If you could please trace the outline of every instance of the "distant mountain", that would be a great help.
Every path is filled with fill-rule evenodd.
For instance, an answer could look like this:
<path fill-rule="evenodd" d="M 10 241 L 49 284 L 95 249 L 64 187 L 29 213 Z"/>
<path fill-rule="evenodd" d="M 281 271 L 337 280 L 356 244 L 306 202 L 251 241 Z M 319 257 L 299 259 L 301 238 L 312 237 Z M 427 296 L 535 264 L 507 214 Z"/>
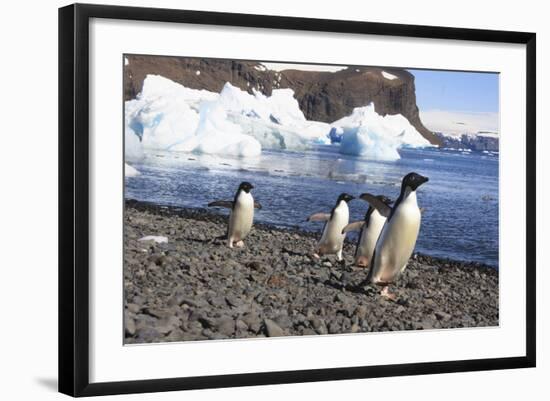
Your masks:
<path fill-rule="evenodd" d="M 336 72 L 291 70 L 273 71 L 258 62 L 240 61 L 200 58 L 130 55 L 126 57 L 124 71 L 124 99 L 129 100 L 135 98 L 142 88 L 145 77 L 149 74 L 160 75 L 192 89 L 203 89 L 214 92 L 220 92 L 226 82 L 250 93 L 255 89 L 270 97 L 273 89 L 288 88 L 293 89 L 302 111 L 308 120 L 320 121 L 330 123 L 350 115 L 355 107 L 365 106 L 373 102 L 379 115 L 402 114 L 431 144 L 442 145 L 442 139 L 427 129 L 420 120 L 415 93 L 414 76 L 404 69 L 369 67 L 350 67 Z"/>

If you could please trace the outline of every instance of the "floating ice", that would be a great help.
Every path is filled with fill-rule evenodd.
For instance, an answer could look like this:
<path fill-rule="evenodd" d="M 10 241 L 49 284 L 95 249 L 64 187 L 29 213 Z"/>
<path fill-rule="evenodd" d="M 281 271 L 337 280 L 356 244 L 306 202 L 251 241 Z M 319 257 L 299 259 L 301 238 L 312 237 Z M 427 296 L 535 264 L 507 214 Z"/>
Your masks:
<path fill-rule="evenodd" d="M 134 177 L 140 174 L 139 171 L 130 165 L 126 163 L 125 164 L 125 177 Z"/>
<path fill-rule="evenodd" d="M 333 123 L 332 141 L 337 142 L 338 133 L 341 132 L 340 153 L 356 155 L 375 160 L 396 160 L 400 158 L 398 149 L 402 147 L 423 147 L 430 146 L 429 142 L 412 126 L 406 118 L 399 114 L 382 116 L 376 113 L 373 102 L 369 106 L 355 108 L 350 116 L 345 117 Z"/>

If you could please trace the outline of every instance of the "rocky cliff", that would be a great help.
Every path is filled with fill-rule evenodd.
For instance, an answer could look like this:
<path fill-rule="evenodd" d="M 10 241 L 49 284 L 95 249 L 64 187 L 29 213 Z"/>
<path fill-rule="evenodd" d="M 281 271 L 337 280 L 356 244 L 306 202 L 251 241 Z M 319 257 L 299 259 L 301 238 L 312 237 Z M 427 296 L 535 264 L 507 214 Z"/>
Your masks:
<path fill-rule="evenodd" d="M 381 114 L 402 114 L 427 139 L 433 144 L 441 146 L 441 139 L 428 130 L 421 122 L 416 103 L 414 76 L 404 69 L 369 67 L 352 67 L 336 72 L 302 71 L 289 69 L 278 72 L 267 69 L 261 63 L 252 61 L 241 61 L 201 58 L 127 55 L 124 69 L 124 100 L 133 99 L 141 90 L 144 78 L 149 74 L 158 74 L 193 89 L 202 89 L 219 92 L 226 82 L 252 93 L 254 88 L 269 96 L 273 89 L 292 88 L 302 110 L 307 119 L 330 123 L 350 114 L 354 108 L 364 106 L 374 101 L 376 111 Z"/>

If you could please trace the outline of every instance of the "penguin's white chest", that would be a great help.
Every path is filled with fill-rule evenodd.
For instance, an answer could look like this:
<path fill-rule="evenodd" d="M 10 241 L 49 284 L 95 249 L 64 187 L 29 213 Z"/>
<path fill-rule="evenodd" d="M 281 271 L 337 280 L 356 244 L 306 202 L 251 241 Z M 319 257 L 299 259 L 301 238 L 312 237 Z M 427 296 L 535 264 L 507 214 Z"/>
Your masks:
<path fill-rule="evenodd" d="M 369 218 L 368 223 L 363 229 L 357 251 L 356 257 L 365 257 L 369 262 L 372 258 L 378 239 L 386 221 L 386 218 L 380 214 L 376 209 L 371 214 Z"/>
<path fill-rule="evenodd" d="M 345 237 L 345 234 L 342 234 L 342 231 L 349 222 L 349 209 L 347 204 L 345 201 L 341 201 L 334 209 L 331 219 L 326 224 L 321 238 L 319 242 L 319 251 L 326 254 L 336 253 L 342 249 Z"/>
<path fill-rule="evenodd" d="M 229 223 L 228 236 L 234 240 L 237 241 L 243 240 L 250 231 L 253 223 L 254 211 L 254 201 L 252 195 L 242 190 L 237 197 L 230 216 Z"/>
<path fill-rule="evenodd" d="M 391 282 L 405 268 L 410 257 L 414 249 L 420 228 L 421 214 L 417 204 L 416 193 L 412 192 L 397 206 L 391 218 L 385 225 L 380 235 L 380 238 L 376 246 L 376 258 L 374 268 L 374 281 Z"/>

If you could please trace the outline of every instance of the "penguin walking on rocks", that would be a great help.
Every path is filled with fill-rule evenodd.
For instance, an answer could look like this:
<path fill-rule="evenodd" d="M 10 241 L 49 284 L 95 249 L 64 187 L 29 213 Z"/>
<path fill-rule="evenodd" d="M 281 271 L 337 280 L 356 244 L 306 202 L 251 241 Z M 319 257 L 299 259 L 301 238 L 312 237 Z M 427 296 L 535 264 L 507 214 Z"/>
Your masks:
<path fill-rule="evenodd" d="M 229 248 L 244 246 L 244 239 L 248 234 L 252 227 L 255 208 L 260 209 L 263 207 L 254 200 L 250 191 L 255 187 L 250 183 L 245 181 L 240 184 L 234 197 L 234 201 L 228 201 L 220 200 L 209 203 L 208 207 L 222 207 L 231 209 L 227 232 L 227 241 Z"/>
<path fill-rule="evenodd" d="M 331 213 L 315 213 L 308 217 L 306 221 L 310 222 L 321 221 L 325 222 L 322 235 L 317 245 L 316 250 L 313 256 L 318 258 L 322 255 L 332 254 L 336 254 L 338 261 L 342 261 L 343 257 L 342 253 L 344 241 L 346 234 L 342 232 L 344 228 L 349 222 L 349 210 L 348 203 L 355 198 L 347 193 L 342 193 L 339 196 L 334 207 L 332 208 Z"/>
<path fill-rule="evenodd" d="M 354 257 L 354 264 L 357 266 L 367 268 L 371 262 L 377 241 L 384 225 L 386 221 L 386 217 L 381 214 L 376 208 L 369 206 L 368 210 L 365 216 L 364 220 L 350 223 L 342 230 L 342 233 L 346 233 L 352 231 L 359 231 L 359 236 L 356 247 L 356 251 Z M 389 207 L 393 203 L 391 199 L 383 195 L 378 195 L 377 198 Z"/>
<path fill-rule="evenodd" d="M 399 197 L 392 208 L 377 197 L 367 193 L 363 194 L 359 197 L 366 201 L 387 219 L 381 232 L 375 248 L 372 264 L 368 274 L 367 281 L 382 287 L 381 294 L 390 299 L 395 300 L 395 295 L 389 293 L 388 286 L 396 280 L 406 267 L 409 259 L 413 252 L 418 236 L 421 220 L 421 211 L 418 205 L 416 191 L 418 187 L 427 182 L 428 178 L 412 171 L 403 178 Z"/>

